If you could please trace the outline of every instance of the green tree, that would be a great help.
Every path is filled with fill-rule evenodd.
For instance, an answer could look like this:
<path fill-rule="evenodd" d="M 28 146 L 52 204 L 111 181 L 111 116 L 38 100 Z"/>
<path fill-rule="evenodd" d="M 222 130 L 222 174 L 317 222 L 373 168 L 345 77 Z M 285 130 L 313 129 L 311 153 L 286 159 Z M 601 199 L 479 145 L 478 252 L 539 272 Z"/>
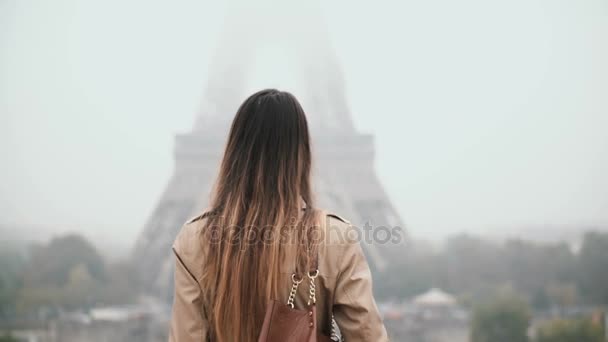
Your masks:
<path fill-rule="evenodd" d="M 24 261 L 20 253 L 14 248 L 7 244 L 1 244 L 0 247 L 0 321 L 14 316 L 16 300 L 15 301 L 19 288 L 22 286 L 21 281 L 20 272 L 24 264 Z"/>
<path fill-rule="evenodd" d="M 555 244 L 540 244 L 522 240 L 510 240 L 505 243 L 502 249 L 501 264 L 505 273 L 504 278 L 512 282 L 516 290 L 532 298 L 532 303 L 539 308 L 555 305 L 563 306 L 564 295 L 557 295 L 557 291 L 565 294 L 565 290 L 556 291 L 558 287 L 564 288 L 571 284 L 575 283 L 576 256 L 570 250 L 569 246 L 565 243 Z M 576 300 L 575 295 L 567 305 L 573 305 Z M 551 288 L 547 289 L 549 283 Z"/>
<path fill-rule="evenodd" d="M 18 340 L 14 338 L 9 334 L 8 335 L 4 334 L 6 335 L 0 335 L 0 342 L 18 342 Z"/>
<path fill-rule="evenodd" d="M 535 342 L 602 342 L 604 341 L 601 327 L 593 324 L 590 320 L 585 319 L 583 320 L 556 320 L 543 324 L 537 331 L 537 336 Z"/>
<path fill-rule="evenodd" d="M 71 234 L 52 239 L 47 245 L 32 248 L 30 257 L 23 273 L 23 286 L 20 290 L 17 299 L 17 308 L 19 313 L 27 313 L 42 307 L 70 310 L 89 307 L 95 304 L 96 300 L 100 295 L 100 289 L 107 287 L 105 265 L 104 261 L 90 242 L 78 235 Z"/>
<path fill-rule="evenodd" d="M 594 304 L 608 304 L 608 275 L 608 238 L 608 233 L 590 232 L 585 234 L 579 257 L 579 282 L 580 292 L 589 303 Z"/>
<path fill-rule="evenodd" d="M 105 279 L 105 267 L 103 258 L 97 251 L 93 245 L 82 236 L 75 234 L 69 234 L 52 239 L 46 246 L 36 246 L 32 248 L 29 262 L 24 275 L 25 286 L 30 286 L 34 284 L 39 284 L 45 286 L 52 286 L 61 287 L 67 284 L 70 279 L 70 274 L 76 266 L 82 264 L 93 279 L 100 281 Z"/>
<path fill-rule="evenodd" d="M 488 289 L 504 282 L 499 265 L 500 259 L 500 250 L 499 246 L 479 238 L 464 234 L 451 237 L 446 241 L 446 245 L 442 257 L 442 268 L 438 270 L 442 273 L 436 276 L 436 285 L 453 292 L 472 291 L 479 293 L 484 292 Z"/>
<path fill-rule="evenodd" d="M 571 284 L 548 284 L 545 291 L 553 304 L 557 307 L 563 312 L 565 308 L 574 306 L 577 302 L 578 294 L 576 286 Z"/>
<path fill-rule="evenodd" d="M 527 303 L 513 295 L 501 295 L 488 302 L 475 307 L 471 324 L 471 342 L 528 342 L 527 332 L 530 322 L 530 315 Z"/>

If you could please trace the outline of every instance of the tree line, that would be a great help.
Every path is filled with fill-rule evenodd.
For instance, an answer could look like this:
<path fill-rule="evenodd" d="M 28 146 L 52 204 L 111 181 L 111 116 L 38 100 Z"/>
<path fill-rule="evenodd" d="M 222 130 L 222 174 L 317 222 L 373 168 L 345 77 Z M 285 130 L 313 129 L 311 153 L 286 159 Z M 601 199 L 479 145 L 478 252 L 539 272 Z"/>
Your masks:
<path fill-rule="evenodd" d="M 508 287 L 520 295 L 536 310 L 582 305 L 608 305 L 608 233 L 596 232 L 588 232 L 583 235 L 581 246 L 572 246 L 566 243 L 538 243 L 520 239 L 508 240 L 500 243 L 489 241 L 470 235 L 459 235 L 448 238 L 443 249 L 434 253 L 419 248 L 410 250 L 405 258 L 394 261 L 385 272 L 380 273 L 375 280 L 375 291 L 380 299 L 397 299 L 402 300 L 423 292 L 432 287 L 439 287 L 458 296 L 463 304 L 471 306 L 495 295 L 497 289 Z"/>
<path fill-rule="evenodd" d="M 565 243 L 549 243 L 543 244 L 522 240 L 509 240 L 502 243 L 491 242 L 474 236 L 462 235 L 450 237 L 441 251 L 434 253 L 419 248 L 408 252 L 404 258 L 392 261 L 387 270 L 376 275 L 374 286 L 379 300 L 397 299 L 402 300 L 423 292 L 432 287 L 439 287 L 456 295 L 463 305 L 471 307 L 495 296 L 497 289 L 508 287 L 525 299 L 534 310 L 581 305 L 608 305 L 608 233 L 589 232 L 584 235 L 580 249 L 575 249 Z M 101 256 L 92 243 L 76 233 L 52 238 L 47 244 L 31 246 L 26 252 L 5 245 L 0 251 L 0 320 L 33 312 L 41 308 L 52 311 L 84 309 L 101 304 L 128 303 L 135 300 L 138 288 L 132 264 L 125 262 L 110 263 Z"/>
<path fill-rule="evenodd" d="M 47 244 L 37 244 L 24 249 L 14 245 L 5 244 L 0 250 L 0 318 L 0 322 L 13 320 L 51 317 L 61 312 L 76 310 L 85 310 L 97 305 L 124 304 L 134 302 L 137 294 L 137 284 L 132 267 L 128 262 L 107 262 L 90 242 L 79 234 L 68 234 L 51 239 Z"/>

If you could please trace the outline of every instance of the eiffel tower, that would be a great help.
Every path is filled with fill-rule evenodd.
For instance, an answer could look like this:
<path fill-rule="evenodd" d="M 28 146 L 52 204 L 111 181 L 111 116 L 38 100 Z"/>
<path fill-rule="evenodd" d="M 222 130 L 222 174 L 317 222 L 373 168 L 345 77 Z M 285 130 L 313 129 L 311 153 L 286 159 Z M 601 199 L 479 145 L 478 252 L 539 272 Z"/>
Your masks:
<path fill-rule="evenodd" d="M 209 77 L 202 103 L 202 109 L 191 132 L 176 136 L 174 154 L 175 164 L 173 174 L 161 198 L 146 224 L 134 248 L 133 254 L 147 291 L 168 299 L 172 296 L 172 262 L 171 245 L 181 226 L 189 218 L 207 207 L 211 189 L 216 177 L 231 120 L 241 102 L 257 88 L 247 89 L 247 79 L 260 50 L 272 51 L 264 57 L 279 56 L 278 60 L 296 62 L 287 71 L 299 70 L 293 93 L 301 101 L 308 118 L 312 136 L 313 160 L 313 180 L 318 206 L 348 218 L 354 225 L 361 227 L 367 222 L 376 227 L 403 227 L 400 218 L 383 189 L 374 170 L 374 136 L 357 132 L 352 122 L 344 91 L 343 76 L 327 37 L 318 7 L 313 2 L 265 1 L 253 8 L 244 3 L 231 7 Z M 373 273 L 382 272 L 392 258 L 402 256 L 402 248 L 384 244 L 362 243 Z M 274 13 L 272 20 L 259 20 L 262 14 Z"/>

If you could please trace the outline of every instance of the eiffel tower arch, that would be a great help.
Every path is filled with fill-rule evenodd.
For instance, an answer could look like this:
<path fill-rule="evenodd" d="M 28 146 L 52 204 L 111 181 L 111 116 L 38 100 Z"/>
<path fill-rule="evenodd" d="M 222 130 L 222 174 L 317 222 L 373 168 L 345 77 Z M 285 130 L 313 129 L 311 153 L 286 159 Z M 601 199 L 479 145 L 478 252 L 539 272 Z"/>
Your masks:
<path fill-rule="evenodd" d="M 340 67 L 328 41 L 320 14 L 320 9 L 310 2 L 273 2 L 271 7 L 278 19 L 267 25 L 260 25 L 258 20 L 271 3 L 261 2 L 254 9 L 245 5 L 234 7 L 227 18 L 214 63 L 211 65 L 207 88 L 203 95 L 202 108 L 190 133 L 176 135 L 174 153 L 174 171 L 157 205 L 149 217 L 135 245 L 132 257 L 140 267 L 140 277 L 147 291 L 167 299 L 171 299 L 173 262 L 171 245 L 183 223 L 189 218 L 207 207 L 212 186 L 215 180 L 231 120 L 241 102 L 255 89 L 247 89 L 247 77 L 257 50 L 262 46 L 280 47 L 285 57 L 296 62 L 299 79 L 294 95 L 301 101 L 308 118 L 312 136 L 313 160 L 313 181 L 319 206 L 348 218 L 355 226 L 362 227 L 367 222 L 376 227 L 403 227 L 401 219 L 392 205 L 376 175 L 374 168 L 374 141 L 372 135 L 359 133 L 354 127 L 346 100 Z M 397 244 L 361 241 L 373 273 L 382 272 L 393 259 L 404 255 L 403 243 Z M 249 18 L 250 22 L 243 23 L 243 18 Z M 277 34 L 275 27 L 282 29 Z"/>

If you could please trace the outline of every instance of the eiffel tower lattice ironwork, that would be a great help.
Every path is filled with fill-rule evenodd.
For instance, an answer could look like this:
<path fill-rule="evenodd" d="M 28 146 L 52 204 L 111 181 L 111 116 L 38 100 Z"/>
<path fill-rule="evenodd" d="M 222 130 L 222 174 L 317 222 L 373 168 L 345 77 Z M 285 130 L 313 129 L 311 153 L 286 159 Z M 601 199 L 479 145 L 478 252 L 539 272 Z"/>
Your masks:
<path fill-rule="evenodd" d="M 267 3 L 281 20 L 264 25 L 253 19 L 243 24 L 243 18 L 256 18 L 255 14 L 265 12 L 264 2 L 254 9 L 248 7 L 231 9 L 232 15 L 228 17 L 216 57 L 211 67 L 207 88 L 203 97 L 202 109 L 191 132 L 176 136 L 174 154 L 175 164 L 172 177 L 137 241 L 132 255 L 140 271 L 140 276 L 148 291 L 167 299 L 171 298 L 173 261 L 171 251 L 171 245 L 180 228 L 187 219 L 207 207 L 210 191 L 215 179 L 230 122 L 239 104 L 253 89 L 247 89 L 248 69 L 261 46 L 279 47 L 286 57 L 297 62 L 299 74 L 299 89 L 294 93 L 301 101 L 309 119 L 313 143 L 314 163 L 313 177 L 319 206 L 344 216 L 361 228 L 367 221 L 376 227 L 403 227 L 399 216 L 388 198 L 375 173 L 373 136 L 357 132 L 352 122 L 345 96 L 341 71 L 323 28 L 318 7 L 299 1 L 300 8 L 296 16 L 283 15 L 294 8 L 280 8 L 281 3 L 293 6 L 294 2 Z M 381 272 L 393 258 L 401 256 L 400 248 L 375 242 L 362 244 L 373 272 Z M 282 27 L 277 33 L 274 27 Z"/>

